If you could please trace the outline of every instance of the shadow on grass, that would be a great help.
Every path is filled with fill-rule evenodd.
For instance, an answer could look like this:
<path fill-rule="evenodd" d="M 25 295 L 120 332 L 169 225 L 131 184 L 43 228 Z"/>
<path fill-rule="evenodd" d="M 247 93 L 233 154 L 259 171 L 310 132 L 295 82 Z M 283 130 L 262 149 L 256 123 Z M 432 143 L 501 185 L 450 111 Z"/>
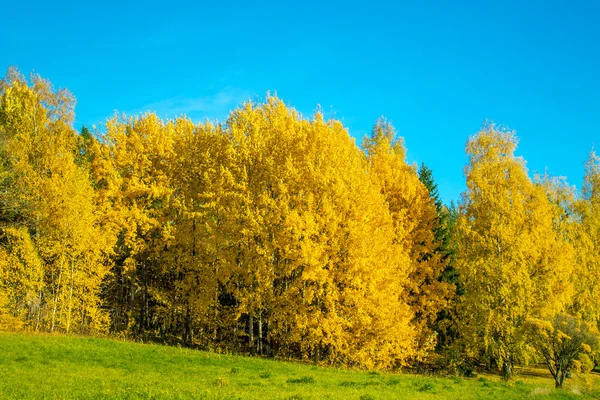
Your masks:
<path fill-rule="evenodd" d="M 287 381 L 287 383 L 298 384 L 311 384 L 315 383 L 315 381 L 313 377 L 309 376 L 303 376 L 305 377 L 297 378 L 289 378 Z"/>

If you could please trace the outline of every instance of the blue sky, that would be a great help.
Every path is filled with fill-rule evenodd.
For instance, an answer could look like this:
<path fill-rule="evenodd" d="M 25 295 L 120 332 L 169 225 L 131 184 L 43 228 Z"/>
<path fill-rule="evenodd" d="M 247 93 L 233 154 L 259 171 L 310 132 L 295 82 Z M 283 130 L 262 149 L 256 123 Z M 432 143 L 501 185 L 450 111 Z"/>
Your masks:
<path fill-rule="evenodd" d="M 526 159 L 531 173 L 545 171 L 568 178 L 569 183 L 580 186 L 583 174 L 583 164 L 592 146 L 600 147 L 600 5 L 593 1 L 505 1 L 313 2 L 309 1 L 283 2 L 117 2 L 111 0 L 99 2 L 9 2 L 2 7 L 0 71 L 13 64 L 26 73 L 34 71 L 51 80 L 56 87 L 67 87 L 77 96 L 76 126 L 97 124 L 116 111 L 131 113 L 155 109 L 161 116 L 185 113 L 194 119 L 217 118 L 224 121 L 228 111 L 246 99 L 262 99 L 269 90 L 306 115 L 312 114 L 318 103 L 328 115 L 341 119 L 359 143 L 381 114 L 390 119 L 406 142 L 409 160 L 431 166 L 444 201 L 457 200 L 464 189 L 465 141 L 488 119 L 516 130 L 521 142 L 517 153 Z"/>

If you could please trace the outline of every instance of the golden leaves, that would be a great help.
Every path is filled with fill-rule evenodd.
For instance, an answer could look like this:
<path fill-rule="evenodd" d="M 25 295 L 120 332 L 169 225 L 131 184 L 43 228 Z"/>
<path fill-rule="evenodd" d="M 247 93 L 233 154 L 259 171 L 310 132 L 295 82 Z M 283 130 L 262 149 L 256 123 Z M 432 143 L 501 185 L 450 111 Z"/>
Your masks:
<path fill-rule="evenodd" d="M 555 208 L 550 201 L 553 193 L 559 193 L 562 189 L 549 180 L 539 184 L 533 183 L 528 177 L 522 160 L 514 156 L 517 142 L 513 132 L 499 130 L 492 126 L 488 126 L 470 139 L 466 149 L 470 162 L 466 169 L 468 190 L 464 195 L 457 227 L 458 231 L 457 268 L 461 274 L 466 293 L 460 299 L 459 310 L 466 340 L 471 343 L 486 343 L 486 348 L 480 349 L 488 356 L 502 360 L 519 357 L 519 342 L 522 338 L 517 333 L 524 321 L 531 318 L 543 318 L 565 310 L 570 294 L 569 278 L 572 266 L 572 253 L 569 243 L 562 234 L 563 226 L 555 223 L 560 219 L 561 207 Z"/>
<path fill-rule="evenodd" d="M 87 172 L 75 160 L 78 142 L 76 132 L 71 128 L 74 99 L 67 91 L 54 91 L 48 82 L 33 75 L 30 85 L 19 75 L 12 75 L 9 80 L 5 80 L 0 110 L 0 130 L 3 155 L 11 155 L 6 157 L 7 174 L 6 189 L 3 193 L 5 204 L 10 204 L 13 215 L 3 214 L 4 233 L 9 237 L 16 238 L 14 229 L 23 229 L 27 254 L 35 254 L 32 259 L 41 265 L 40 279 L 36 290 L 36 307 L 29 305 L 27 321 L 32 327 L 37 329 L 43 326 L 51 330 L 60 327 L 68 331 L 75 324 L 87 325 L 91 314 L 97 314 L 97 292 L 101 282 L 107 271 L 104 261 L 112 246 L 105 233 L 99 229 L 98 213 L 95 207 L 95 194 L 89 181 Z M 26 274 L 21 274 L 24 280 L 31 282 Z"/>
<path fill-rule="evenodd" d="M 54 91 L 49 83 L 36 76 L 29 82 L 13 70 L 0 86 L 0 204 L 0 320 L 9 315 L 35 329 L 111 330 L 235 351 L 249 351 L 366 367 L 389 368 L 422 359 L 436 344 L 438 315 L 449 312 L 455 287 L 442 279 L 449 260 L 436 236 L 441 212 L 412 165 L 407 164 L 405 146 L 390 123 L 380 119 L 360 150 L 340 121 L 326 119 L 319 111 L 309 120 L 271 95 L 262 103 L 247 102 L 232 112 L 225 123 L 194 123 L 186 118 L 162 120 L 151 112 L 135 117 L 115 116 L 106 122 L 106 133 L 82 140 L 72 128 L 74 98 L 66 91 Z M 457 268 L 464 295 L 457 296 L 457 328 L 467 354 L 509 361 L 527 346 L 519 332 L 525 321 L 537 321 L 532 326 L 550 338 L 548 318 L 565 310 L 598 324 L 598 241 L 600 237 L 599 160 L 593 153 L 587 164 L 583 198 L 579 199 L 563 182 L 546 177 L 533 183 L 528 177 L 524 161 L 514 155 L 517 143 L 515 133 L 487 126 L 467 142 L 467 188 L 456 220 Z"/>

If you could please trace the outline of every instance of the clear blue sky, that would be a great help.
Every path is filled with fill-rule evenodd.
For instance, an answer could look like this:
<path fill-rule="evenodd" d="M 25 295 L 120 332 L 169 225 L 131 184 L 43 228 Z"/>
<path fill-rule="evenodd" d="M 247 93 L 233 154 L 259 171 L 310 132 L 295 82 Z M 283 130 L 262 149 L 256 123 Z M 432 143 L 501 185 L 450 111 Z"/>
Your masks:
<path fill-rule="evenodd" d="M 225 118 L 229 110 L 246 99 L 263 99 L 267 90 L 274 91 L 288 103 L 309 116 L 319 103 L 327 114 L 343 120 L 358 143 L 382 114 L 392 121 L 406 142 L 409 160 L 431 166 L 444 201 L 457 200 L 464 187 L 465 141 L 488 119 L 516 130 L 521 142 L 517 153 L 527 159 L 529 170 L 566 176 L 571 184 L 581 186 L 583 163 L 593 145 L 600 150 L 600 7 L 596 1 L 484 1 L 336 2 L 286 1 L 268 2 L 137 2 L 108 0 L 99 2 L 8 2 L 2 6 L 0 70 L 15 64 L 23 73 L 34 71 L 51 80 L 56 87 L 67 87 L 78 97 L 76 126 L 98 124 L 116 110 L 127 113 L 153 109 L 163 116 L 185 112 L 194 119 Z"/>

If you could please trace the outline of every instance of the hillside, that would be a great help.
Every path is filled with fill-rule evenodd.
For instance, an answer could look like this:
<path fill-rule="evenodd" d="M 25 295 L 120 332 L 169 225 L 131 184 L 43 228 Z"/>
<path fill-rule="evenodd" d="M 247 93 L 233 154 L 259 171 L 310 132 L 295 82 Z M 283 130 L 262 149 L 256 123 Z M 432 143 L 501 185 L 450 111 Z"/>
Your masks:
<path fill-rule="evenodd" d="M 400 398 L 423 399 L 576 399 L 600 397 L 600 381 L 596 375 L 580 376 L 568 381 L 564 390 L 554 390 L 550 377 L 517 376 L 514 382 L 508 383 L 501 382 L 494 376 L 471 378 L 438 378 L 346 370 L 247 357 L 224 355 L 179 348 L 133 343 L 104 339 L 47 335 L 32 335 L 0 333 L 0 398 L 31 398 L 158 399 L 202 398 L 207 399 L 259 399 L 276 398 L 285 399 L 387 399 Z"/>

